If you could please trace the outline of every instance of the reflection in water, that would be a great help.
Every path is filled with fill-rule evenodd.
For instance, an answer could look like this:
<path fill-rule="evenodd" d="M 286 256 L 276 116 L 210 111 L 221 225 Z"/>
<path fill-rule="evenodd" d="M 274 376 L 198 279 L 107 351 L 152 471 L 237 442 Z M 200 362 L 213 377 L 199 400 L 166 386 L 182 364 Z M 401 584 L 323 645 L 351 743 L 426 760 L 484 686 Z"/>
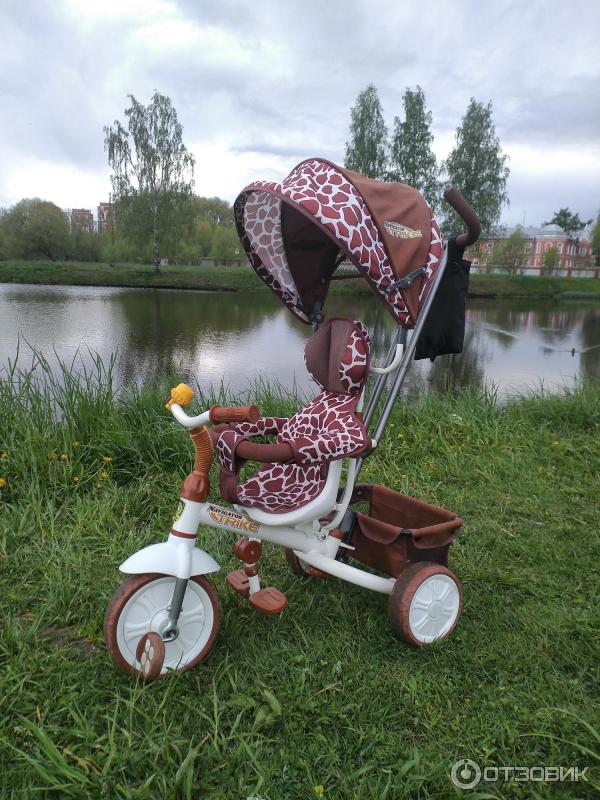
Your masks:
<path fill-rule="evenodd" d="M 63 360 L 72 360 L 79 350 L 84 362 L 94 350 L 106 361 L 118 349 L 115 377 L 118 385 L 141 384 L 176 373 L 182 380 L 197 380 L 201 388 L 219 387 L 221 383 L 235 391 L 248 389 L 257 378 L 309 393 L 314 388 L 303 364 L 303 347 L 311 329 L 293 318 L 274 296 L 264 293 L 219 293 L 148 289 L 138 290 L 91 287 L 48 287 L 0 285 L 0 366 L 15 355 L 18 337 L 41 349 L 52 363 L 55 353 Z M 550 390 L 573 384 L 578 377 L 600 377 L 600 307 L 519 300 L 473 300 L 469 302 L 464 353 L 415 363 L 409 372 L 403 392 L 444 391 L 495 384 L 501 396 L 543 384 Z M 396 325 L 376 299 L 364 296 L 349 298 L 333 295 L 327 303 L 329 316 L 342 315 L 364 320 L 372 335 L 375 364 L 382 360 L 396 333 Z"/>

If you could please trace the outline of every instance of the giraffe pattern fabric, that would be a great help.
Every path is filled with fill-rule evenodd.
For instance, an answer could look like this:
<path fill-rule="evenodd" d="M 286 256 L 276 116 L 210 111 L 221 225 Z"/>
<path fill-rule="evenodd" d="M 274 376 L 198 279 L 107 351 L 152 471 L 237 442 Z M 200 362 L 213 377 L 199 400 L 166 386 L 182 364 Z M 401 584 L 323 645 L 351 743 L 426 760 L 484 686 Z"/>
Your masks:
<path fill-rule="evenodd" d="M 276 441 L 288 443 L 294 454 L 293 461 L 285 464 L 271 463 L 263 465 L 258 472 L 237 488 L 237 500 L 241 505 L 260 508 L 271 513 L 281 513 L 302 507 L 318 496 L 324 487 L 330 461 L 359 455 L 368 446 L 370 441 L 361 418 L 356 413 L 356 404 L 368 375 L 370 340 L 366 327 L 360 322 L 354 322 L 339 367 L 343 392 L 322 391 L 313 401 L 289 419 L 279 418 L 261 418 L 256 424 L 242 423 L 223 432 L 217 440 L 215 449 L 223 470 L 230 476 L 238 475 L 240 464 L 235 454 L 238 444 L 251 436 L 277 434 Z"/>
<path fill-rule="evenodd" d="M 286 259 L 281 230 L 281 198 L 296 205 L 322 225 L 333 239 L 342 243 L 356 265 L 376 290 L 398 322 L 405 327 L 412 327 L 411 318 L 399 289 L 388 289 L 396 280 L 386 252 L 368 208 L 356 188 L 331 164 L 315 159 L 300 163 L 282 183 L 258 181 L 243 189 L 246 199 L 238 213 L 243 215 L 243 243 L 258 274 L 273 288 L 296 315 L 306 321 L 306 316 L 298 307 L 298 294 Z M 423 302 L 434 280 L 443 253 L 443 243 L 438 225 L 431 215 L 431 241 L 426 269 L 422 282 L 419 301 Z"/>

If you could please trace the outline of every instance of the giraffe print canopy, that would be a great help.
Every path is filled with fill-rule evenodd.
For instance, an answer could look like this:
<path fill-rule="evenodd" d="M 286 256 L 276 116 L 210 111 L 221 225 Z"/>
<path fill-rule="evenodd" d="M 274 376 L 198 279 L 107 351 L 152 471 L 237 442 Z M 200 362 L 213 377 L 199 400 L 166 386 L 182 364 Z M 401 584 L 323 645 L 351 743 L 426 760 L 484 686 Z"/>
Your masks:
<path fill-rule="evenodd" d="M 332 275 L 342 261 L 349 260 L 366 280 L 389 312 L 400 325 L 409 328 L 414 326 L 421 306 L 436 275 L 443 249 L 441 234 L 430 208 L 418 191 L 404 184 L 375 181 L 322 159 L 311 159 L 300 163 L 281 183 L 258 181 L 247 186 L 239 195 L 234 206 L 238 234 L 254 270 L 300 320 L 308 323 L 310 313 L 320 299 L 324 304 Z M 406 285 L 395 286 L 403 278 Z"/>

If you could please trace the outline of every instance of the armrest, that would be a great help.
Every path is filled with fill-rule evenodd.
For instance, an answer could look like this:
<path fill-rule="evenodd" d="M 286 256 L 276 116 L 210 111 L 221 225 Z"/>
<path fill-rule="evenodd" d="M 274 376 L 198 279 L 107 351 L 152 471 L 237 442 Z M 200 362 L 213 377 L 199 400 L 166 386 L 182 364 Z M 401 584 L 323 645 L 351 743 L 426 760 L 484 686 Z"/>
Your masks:
<path fill-rule="evenodd" d="M 240 441 L 236 448 L 236 456 L 246 461 L 254 461 L 262 463 L 267 463 L 274 462 L 285 463 L 291 461 L 294 457 L 294 453 L 290 444 L 284 442 L 280 443 L 264 444 L 247 441 Z"/>

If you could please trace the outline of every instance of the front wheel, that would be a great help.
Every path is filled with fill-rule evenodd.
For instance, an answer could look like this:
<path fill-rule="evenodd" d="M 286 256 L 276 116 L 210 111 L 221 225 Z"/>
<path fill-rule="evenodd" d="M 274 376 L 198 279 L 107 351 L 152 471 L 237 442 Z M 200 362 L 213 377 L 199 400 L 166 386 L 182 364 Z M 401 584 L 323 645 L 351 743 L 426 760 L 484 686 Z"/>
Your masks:
<path fill-rule="evenodd" d="M 392 630 L 409 644 L 420 646 L 448 637 L 456 625 L 461 612 L 462 598 L 460 584 L 452 572 L 444 566 L 430 562 L 416 562 L 403 571 L 394 586 L 389 601 L 389 619 Z"/>
<path fill-rule="evenodd" d="M 160 672 L 149 675 L 142 668 L 138 646 L 143 638 L 150 634 L 156 639 L 168 617 L 168 611 L 176 581 L 176 577 L 158 574 L 139 574 L 127 578 L 117 590 L 107 607 L 104 624 L 104 634 L 107 647 L 117 666 L 126 673 L 148 679 L 166 677 L 168 670 L 183 672 L 192 668 L 206 657 L 214 644 L 220 624 L 220 609 L 217 594 L 212 584 L 203 576 L 194 576 L 189 579 L 178 624 L 178 635 L 174 640 L 164 642 L 164 655 Z"/>

